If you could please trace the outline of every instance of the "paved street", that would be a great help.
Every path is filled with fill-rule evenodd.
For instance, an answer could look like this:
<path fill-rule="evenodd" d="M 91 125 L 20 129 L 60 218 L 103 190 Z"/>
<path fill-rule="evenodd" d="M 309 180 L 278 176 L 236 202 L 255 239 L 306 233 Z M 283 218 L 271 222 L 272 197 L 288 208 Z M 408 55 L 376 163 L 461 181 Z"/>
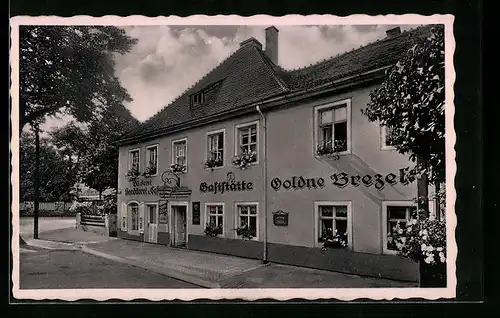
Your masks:
<path fill-rule="evenodd" d="M 262 265 L 261 261 L 197 251 L 172 248 L 166 246 L 113 238 L 75 229 L 71 220 L 65 219 L 53 220 L 53 225 L 45 219 L 41 222 L 48 231 L 41 231 L 39 240 L 26 239 L 29 244 L 20 249 L 20 285 L 21 289 L 34 288 L 197 288 L 201 286 L 212 288 L 347 288 L 394 287 L 418 287 L 417 283 L 396 281 L 378 278 L 364 277 L 334 272 L 275 264 Z"/>
<path fill-rule="evenodd" d="M 75 227 L 76 223 L 76 217 L 40 217 L 39 220 L 39 234 L 45 232 L 61 229 Z M 33 237 L 33 231 L 34 217 L 19 217 L 20 232 L 21 236 L 26 237 Z"/>
<path fill-rule="evenodd" d="M 29 247 L 20 249 L 20 289 L 60 289 L 83 288 L 201 288 L 195 285 L 139 268 L 122 264 L 77 251 L 46 250 Z"/>

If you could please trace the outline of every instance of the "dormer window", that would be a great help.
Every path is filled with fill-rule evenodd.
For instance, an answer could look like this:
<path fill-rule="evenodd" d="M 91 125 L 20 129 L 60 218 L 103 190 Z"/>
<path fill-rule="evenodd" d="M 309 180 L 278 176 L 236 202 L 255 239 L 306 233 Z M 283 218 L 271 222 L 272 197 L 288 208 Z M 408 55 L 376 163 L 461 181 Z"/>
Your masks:
<path fill-rule="evenodd" d="M 191 96 L 191 106 L 194 107 L 202 105 L 204 102 L 204 96 L 203 92 L 199 92 L 194 94 Z"/>

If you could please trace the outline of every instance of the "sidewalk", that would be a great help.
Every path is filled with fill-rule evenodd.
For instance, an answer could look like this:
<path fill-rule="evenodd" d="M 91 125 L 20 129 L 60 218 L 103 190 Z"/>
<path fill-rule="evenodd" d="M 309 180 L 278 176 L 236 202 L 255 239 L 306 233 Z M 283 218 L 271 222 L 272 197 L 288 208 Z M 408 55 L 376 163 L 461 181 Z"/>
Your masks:
<path fill-rule="evenodd" d="M 79 249 L 84 252 L 118 262 L 142 268 L 203 287 L 212 288 L 359 288 L 382 287 L 417 287 L 416 283 L 400 282 L 384 279 L 364 277 L 333 272 L 275 264 L 264 264 L 259 260 L 255 260 L 217 254 L 170 247 L 166 246 L 106 237 L 92 233 L 80 231 L 72 228 L 45 233 L 40 237 L 44 240 L 28 240 L 28 245 L 47 246 L 54 249 Z M 56 244 L 54 241 L 65 242 Z"/>

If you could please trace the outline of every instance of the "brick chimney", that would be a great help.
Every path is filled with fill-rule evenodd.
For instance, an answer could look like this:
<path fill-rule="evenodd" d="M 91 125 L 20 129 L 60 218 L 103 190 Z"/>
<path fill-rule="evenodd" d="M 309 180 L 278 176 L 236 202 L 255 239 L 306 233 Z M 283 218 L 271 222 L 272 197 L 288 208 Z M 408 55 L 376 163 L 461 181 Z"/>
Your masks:
<path fill-rule="evenodd" d="M 279 30 L 275 27 L 271 26 L 265 29 L 265 36 L 266 40 L 265 47 L 265 52 L 272 62 L 278 65 L 278 34 Z"/>
<path fill-rule="evenodd" d="M 257 46 L 258 48 L 262 50 L 262 45 L 259 41 L 252 37 L 248 39 L 241 42 L 240 43 L 240 48 L 244 46 L 251 45 Z"/>
<path fill-rule="evenodd" d="M 393 28 L 386 31 L 387 38 L 392 38 L 397 36 L 401 34 L 401 30 L 399 26 L 394 28 Z"/>

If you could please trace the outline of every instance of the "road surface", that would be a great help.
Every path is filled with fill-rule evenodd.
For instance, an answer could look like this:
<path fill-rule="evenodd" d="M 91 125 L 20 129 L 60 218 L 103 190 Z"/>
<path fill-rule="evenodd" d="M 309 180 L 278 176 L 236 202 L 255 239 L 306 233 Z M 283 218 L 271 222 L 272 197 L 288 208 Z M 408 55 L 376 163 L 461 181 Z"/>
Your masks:
<path fill-rule="evenodd" d="M 64 289 L 87 288 L 201 288 L 195 285 L 158 274 L 139 268 L 115 262 L 77 251 L 47 250 L 27 247 L 20 250 L 20 289 Z"/>
<path fill-rule="evenodd" d="M 39 220 L 39 233 L 60 229 L 74 227 L 76 226 L 76 217 L 40 217 Z M 34 219 L 33 217 L 21 217 L 19 220 L 20 229 L 20 233 L 22 237 L 33 237 Z"/>

